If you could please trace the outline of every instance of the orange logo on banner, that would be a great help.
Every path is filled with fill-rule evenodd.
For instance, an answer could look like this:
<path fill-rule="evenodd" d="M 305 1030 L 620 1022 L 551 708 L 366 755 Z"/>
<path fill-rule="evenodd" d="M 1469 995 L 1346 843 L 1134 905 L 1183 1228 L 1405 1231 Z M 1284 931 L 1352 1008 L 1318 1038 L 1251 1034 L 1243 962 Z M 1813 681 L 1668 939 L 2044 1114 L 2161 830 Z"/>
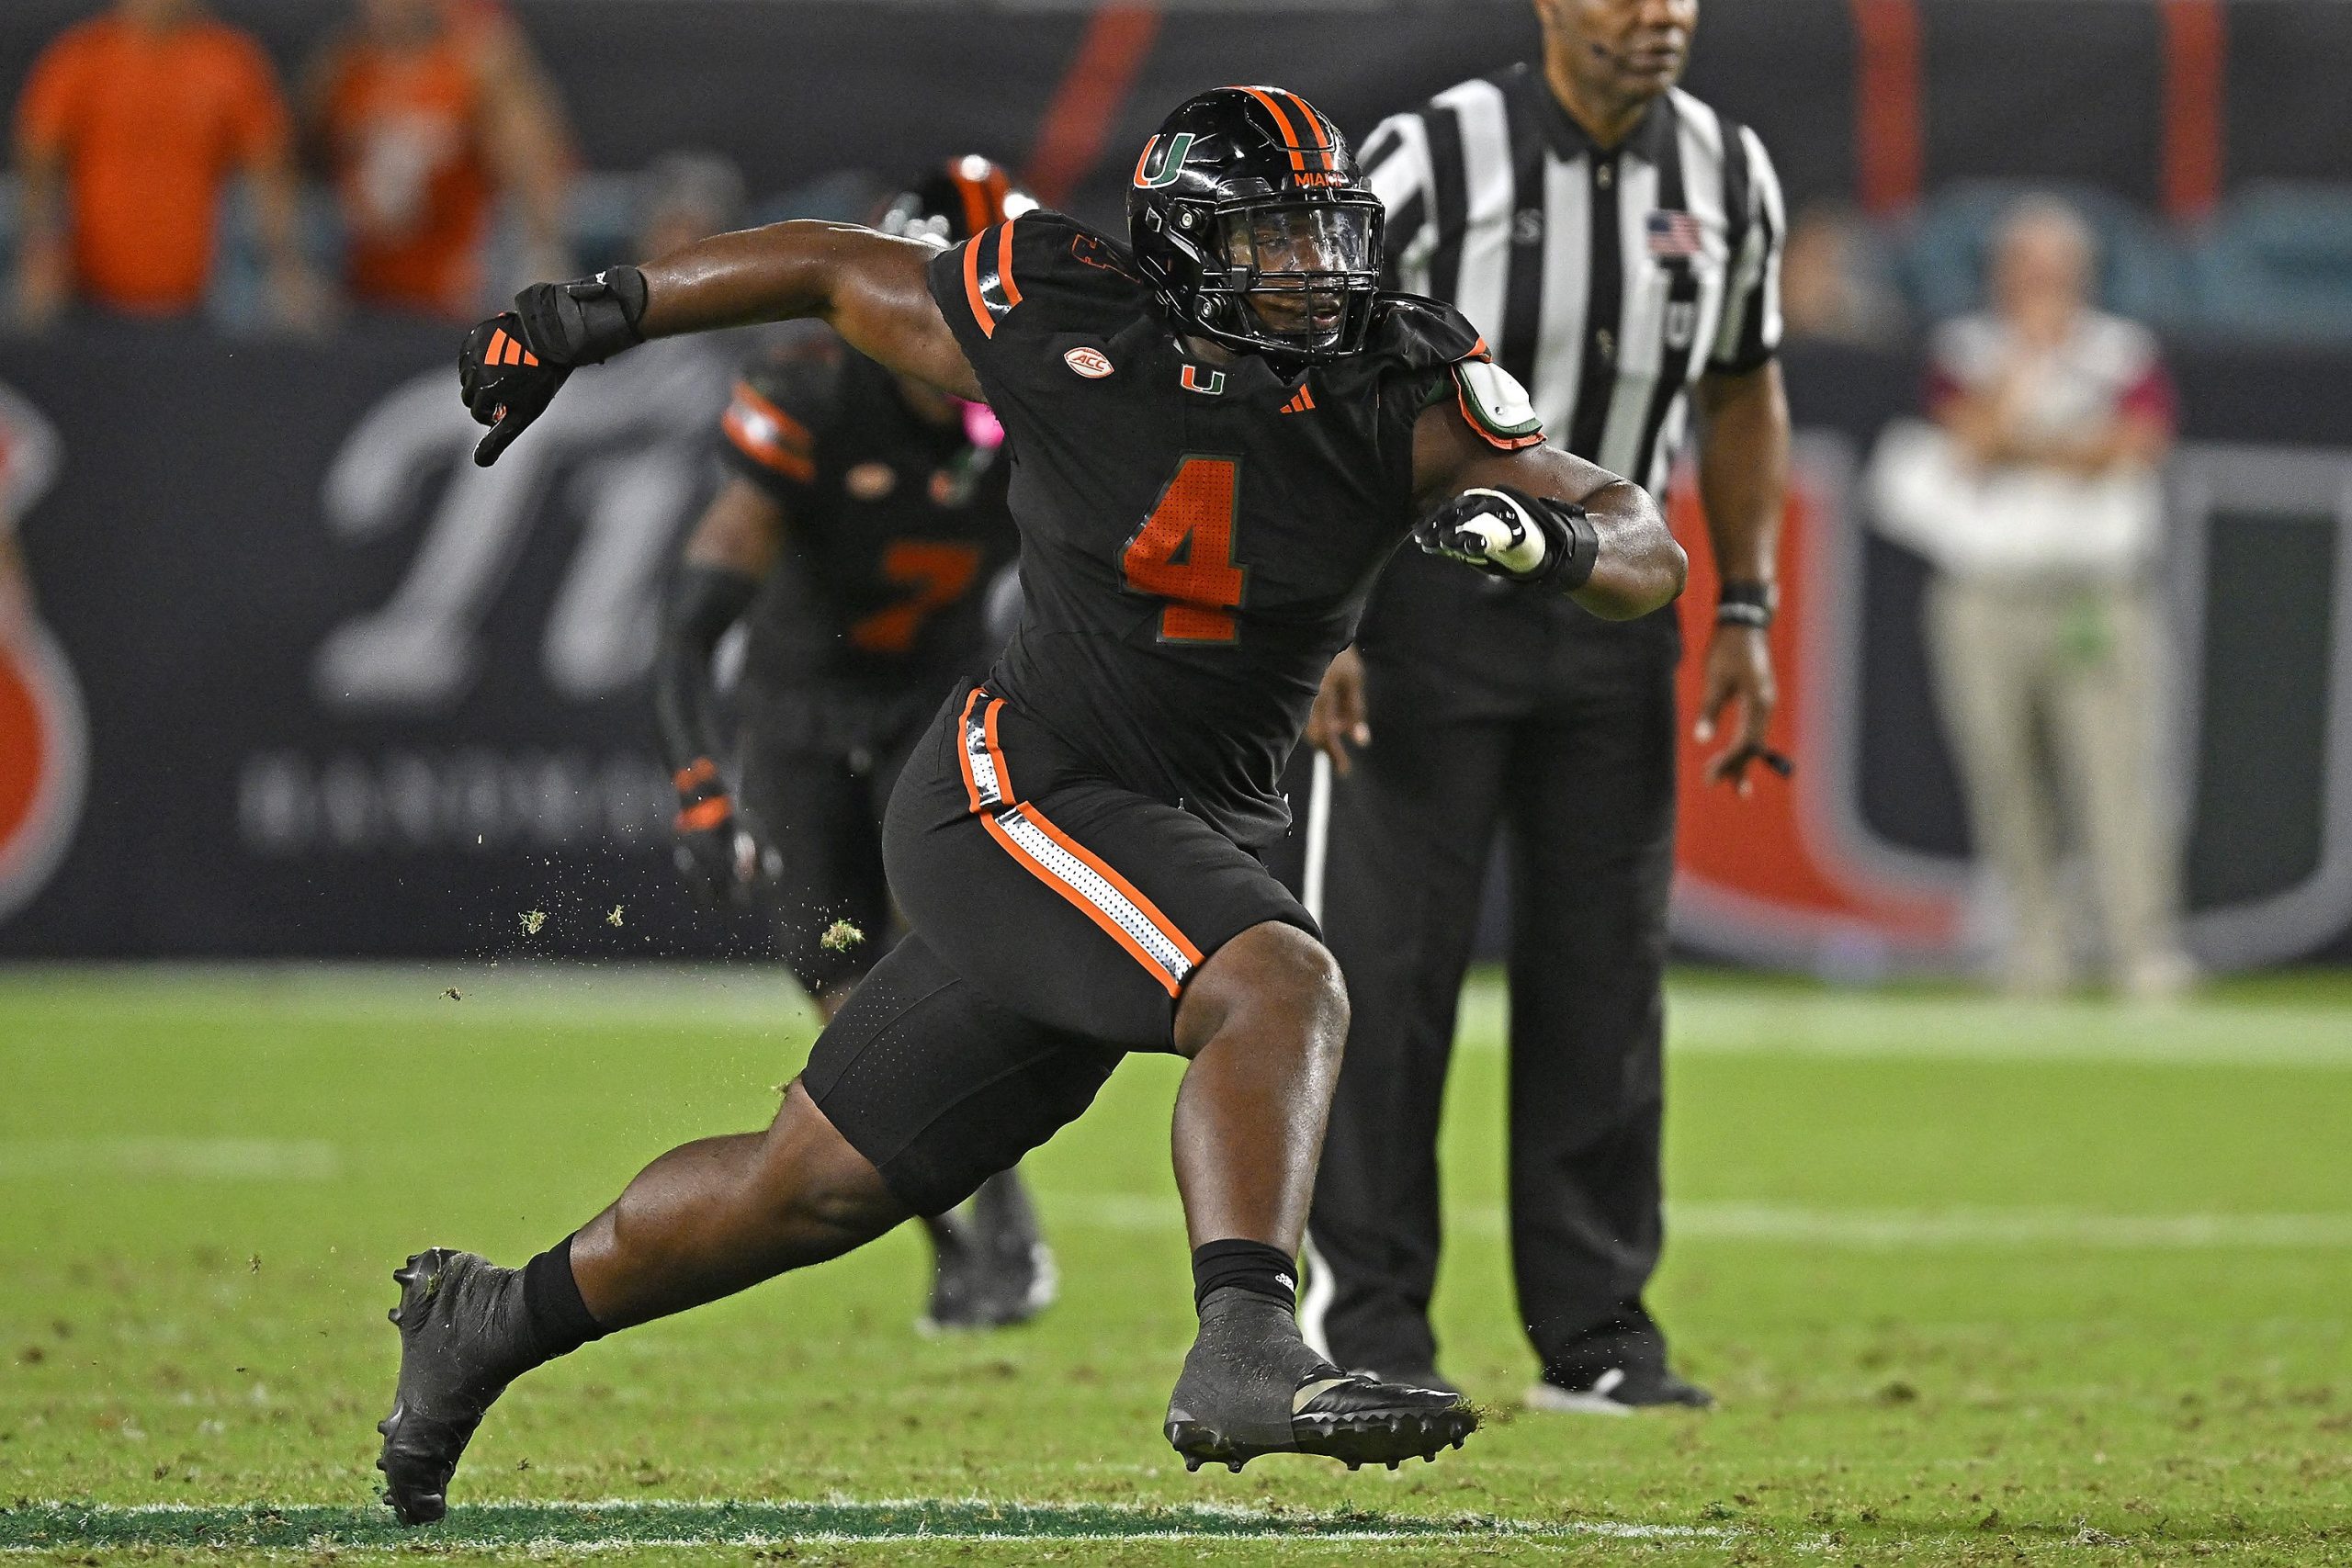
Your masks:
<path fill-rule="evenodd" d="M 44 631 L 37 629 L 23 642 L 0 641 L 0 918 L 29 899 L 45 882 L 70 843 L 86 774 L 86 737 L 79 698 L 67 665 Z"/>
<path fill-rule="evenodd" d="M 1955 899 L 1894 885 L 1860 860 L 1828 826 L 1832 772 L 1849 761 L 1831 755 L 1822 737 L 1836 683 L 1818 667 L 1823 618 L 1836 612 L 1821 597 L 1828 583 L 1833 505 L 1800 462 L 1792 469 L 1781 545 L 1779 605 L 1771 637 L 1780 697 L 1769 731 L 1769 744 L 1797 761 L 1797 774 L 1786 784 L 1760 765 L 1748 769 L 1754 791 L 1744 799 L 1727 785 L 1705 783 L 1705 764 L 1729 743 L 1737 711 L 1727 707 L 1714 742 L 1702 746 L 1690 737 L 1702 693 L 1717 588 L 1702 509 L 1686 470 L 1679 474 L 1668 498 L 1668 520 L 1690 558 L 1688 583 L 1679 604 L 1687 651 L 1679 673 L 1678 902 L 1709 905 L 1709 936 L 1757 951 L 1806 949 L 1816 957 L 1862 945 L 1889 953 L 1934 953 L 1949 949 L 1957 935 L 1962 910 Z"/>

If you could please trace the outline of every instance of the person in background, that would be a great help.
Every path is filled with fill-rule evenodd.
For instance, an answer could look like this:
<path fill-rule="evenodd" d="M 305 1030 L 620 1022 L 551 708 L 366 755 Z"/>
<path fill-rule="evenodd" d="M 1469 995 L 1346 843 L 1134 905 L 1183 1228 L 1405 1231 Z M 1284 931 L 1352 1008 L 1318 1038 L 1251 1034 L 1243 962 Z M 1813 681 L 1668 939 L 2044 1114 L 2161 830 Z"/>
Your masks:
<path fill-rule="evenodd" d="M 519 27 L 492 0 L 360 0 L 355 24 L 319 56 L 305 85 L 304 127 L 314 158 L 334 184 L 346 234 L 345 286 L 353 301 L 366 307 L 466 318 L 477 313 L 487 292 L 485 253 L 496 196 L 511 197 L 526 236 L 525 269 L 533 276 L 564 276 L 571 269 L 561 233 L 570 159 L 560 104 Z"/>
<path fill-rule="evenodd" d="M 1871 233 L 1868 220 L 1843 203 L 1815 201 L 1804 208 L 1791 221 L 1782 262 L 1781 296 L 1785 332 L 1789 338 L 1880 349 L 1899 346 L 1905 339 L 1907 323 L 1902 299 L 1871 264 Z"/>
<path fill-rule="evenodd" d="M 119 0 L 109 12 L 71 28 L 38 57 L 18 106 L 16 152 L 22 190 L 24 236 L 16 304 L 25 325 L 39 329 L 78 300 L 134 317 L 186 316 L 200 307 L 213 273 L 219 199 L 232 175 L 250 177 L 268 268 L 267 301 L 282 324 L 311 325 L 319 321 L 322 297 L 299 247 L 298 194 L 286 108 L 269 62 L 250 36 L 210 17 L 196 0 Z"/>
<path fill-rule="evenodd" d="M 1328 890 L 1303 884 L 1348 981 L 1353 1013 L 1307 1227 L 1309 1281 L 1299 1321 L 1340 1365 L 1442 1387 L 1430 1313 L 1442 1248 L 1438 1124 L 1471 941 L 1493 846 L 1510 844 L 1510 1224 L 1520 1319 L 1542 1364 L 1530 1410 L 1604 1415 L 1713 1402 L 1669 1366 L 1667 1337 L 1645 1299 L 1662 1250 L 1663 986 L 1675 829 L 1679 620 L 1670 606 L 1629 622 L 1604 621 L 1556 594 L 1462 573 L 1410 550 L 1387 564 L 1351 649 L 1331 663 L 1306 734 L 1329 757 Z M 1365 176 L 1385 203 L 1395 286 L 1456 304 L 1532 398 L 1527 415 L 1554 445 L 1664 497 L 1676 456 L 1690 435 L 1718 588 L 1694 728 L 1702 744 L 1724 739 L 1705 775 L 1747 795 L 1749 768 L 1773 765 L 1766 737 L 1776 694 L 1770 641 L 1791 423 L 1778 363 L 1782 206 L 1770 158 L 1757 135 L 1677 87 L 1699 19 L 1698 0 L 1536 0 L 1544 58 L 1457 85 L 1380 124 L 1364 145 Z M 1318 813 L 1309 809 L 1306 851 L 1313 864 Z"/>
<path fill-rule="evenodd" d="M 985 409 L 887 369 L 821 332 L 757 356 L 741 370 L 721 427 L 728 479 L 689 534 L 668 592 L 654 682 L 657 728 L 679 792 L 675 859 L 689 886 L 707 901 L 762 907 L 779 951 L 829 1021 L 893 943 L 895 917 L 884 875 L 882 817 L 902 767 L 956 679 L 983 673 L 1002 644 L 987 630 L 989 586 L 1018 553 L 1001 429 Z M 992 1175 L 963 1210 L 923 1218 L 935 1262 L 925 1329 L 997 1327 L 1034 1317 L 1056 1294 L 1054 1264 L 1016 1169 Z M 926 171 L 888 203 L 878 228 L 944 247 L 1036 206 L 989 160 L 967 155 Z M 731 716 L 713 687 L 718 643 L 739 623 L 748 636 Z M 695 160 L 681 156 L 655 165 L 655 191 L 684 188 Z M 702 237 L 706 231 L 645 236 L 650 255 Z"/>
<path fill-rule="evenodd" d="M 2175 394 L 2151 333 L 2087 304 L 2096 246 L 2086 224 L 2065 204 L 2037 196 L 2006 217 L 1992 249 L 1990 310 L 1944 324 L 1932 341 L 1929 412 L 1948 436 L 1948 502 L 1910 537 L 1937 569 L 1927 602 L 1926 637 L 1978 849 L 2006 894 L 2012 919 L 2003 967 L 2011 988 L 2038 995 L 2061 989 L 2074 979 L 2071 916 L 2060 886 L 2062 816 L 2086 852 L 2112 983 L 2132 997 L 2169 997 L 2193 977 L 2177 934 L 2177 857 L 2154 786 L 2159 682 L 2165 649 L 2152 570 L 2164 521 L 2159 471 L 2174 438 Z M 2040 760 L 2045 740 L 2057 777 L 2046 777 Z"/>
<path fill-rule="evenodd" d="M 640 195 L 636 217 L 636 243 L 641 254 L 662 254 L 736 226 L 741 220 L 746 199 L 745 183 L 739 168 L 724 155 L 704 152 L 681 151 L 664 154 L 650 164 L 639 177 Z"/>
<path fill-rule="evenodd" d="M 29 641 L 37 625 L 37 605 L 16 532 L 20 520 L 52 480 L 59 462 L 59 441 L 53 427 L 31 404 L 7 387 L 0 384 L 0 651 Z"/>

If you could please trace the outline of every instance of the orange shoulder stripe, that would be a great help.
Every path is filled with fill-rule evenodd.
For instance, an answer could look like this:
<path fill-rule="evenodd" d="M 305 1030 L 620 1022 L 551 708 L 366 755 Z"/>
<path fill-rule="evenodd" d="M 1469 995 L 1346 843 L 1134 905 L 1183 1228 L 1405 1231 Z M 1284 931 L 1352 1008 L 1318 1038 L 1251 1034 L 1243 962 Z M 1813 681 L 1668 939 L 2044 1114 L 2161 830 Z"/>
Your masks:
<path fill-rule="evenodd" d="M 795 450 L 812 455 L 817 447 L 813 433 L 803 423 L 759 391 L 748 380 L 739 380 L 732 390 L 736 398 L 775 425 L 781 440 Z"/>
<path fill-rule="evenodd" d="M 998 271 L 1000 285 L 1004 295 L 1008 310 L 1019 305 L 1022 296 L 1014 278 L 1012 265 L 1014 228 L 1018 219 L 1007 219 L 1000 228 Z"/>
<path fill-rule="evenodd" d="M 984 336 L 992 338 L 995 323 L 982 293 L 978 276 L 978 248 L 984 236 L 978 234 L 965 243 L 964 275 L 968 304 Z"/>
<path fill-rule="evenodd" d="M 816 465 L 812 458 L 792 451 L 753 428 L 741 407 L 730 405 L 722 419 L 722 431 L 734 446 L 750 459 L 803 483 L 815 479 Z"/>

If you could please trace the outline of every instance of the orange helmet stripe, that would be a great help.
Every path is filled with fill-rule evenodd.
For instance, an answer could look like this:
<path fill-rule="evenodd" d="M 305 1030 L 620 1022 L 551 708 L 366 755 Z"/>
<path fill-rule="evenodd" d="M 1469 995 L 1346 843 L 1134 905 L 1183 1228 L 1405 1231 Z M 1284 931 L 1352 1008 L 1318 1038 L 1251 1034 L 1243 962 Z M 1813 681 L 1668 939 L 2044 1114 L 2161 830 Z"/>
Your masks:
<path fill-rule="evenodd" d="M 1283 94 L 1298 109 L 1323 159 L 1323 167 L 1326 172 L 1336 172 L 1335 150 L 1331 141 L 1323 129 L 1319 116 L 1303 98 L 1294 92 L 1283 90 Z"/>
<path fill-rule="evenodd" d="M 1288 115 L 1277 102 L 1264 91 L 1253 86 L 1238 87 L 1256 99 L 1271 112 L 1279 127 L 1295 172 L 1301 174 L 1307 172 L 1304 151 Z"/>

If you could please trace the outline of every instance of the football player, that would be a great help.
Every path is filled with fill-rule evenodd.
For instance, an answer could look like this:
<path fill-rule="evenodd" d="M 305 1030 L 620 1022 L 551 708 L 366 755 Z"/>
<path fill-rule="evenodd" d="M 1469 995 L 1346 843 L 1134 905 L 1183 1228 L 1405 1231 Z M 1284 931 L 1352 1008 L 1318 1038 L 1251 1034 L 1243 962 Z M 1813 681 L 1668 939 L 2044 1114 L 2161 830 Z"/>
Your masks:
<path fill-rule="evenodd" d="M 993 408 L 1010 433 L 1024 597 L 1020 628 L 987 679 L 951 696 L 899 778 L 885 830 L 889 882 L 912 930 L 851 996 L 765 1132 L 700 1141 L 658 1158 L 605 1210 L 518 1270 L 436 1247 L 398 1269 L 401 1367 L 379 1462 L 402 1521 L 440 1517 L 451 1472 L 487 1406 L 518 1373 L 612 1331 L 676 1312 L 858 1247 L 911 1214 L 945 1211 L 1083 1111 L 1125 1051 L 1171 1052 L 1188 1059 L 1171 1134 L 1201 1320 L 1163 1427 L 1189 1465 L 1299 1450 L 1354 1464 L 1432 1456 L 1477 1425 L 1462 1396 L 1348 1374 L 1310 1351 L 1295 1324 L 1295 1263 L 1348 1011 L 1343 984 L 1309 917 L 1253 852 L 1286 826 L 1275 778 L 1385 558 L 1408 536 L 1473 568 L 1553 585 L 1608 617 L 1646 613 L 1679 592 L 1684 558 L 1641 490 L 1545 445 L 1528 402 L 1450 307 L 1377 292 L 1382 212 L 1332 123 L 1291 92 L 1238 86 L 1188 100 L 1145 146 L 1132 175 L 1126 246 L 1045 211 L 1001 223 L 946 253 L 858 228 L 805 221 L 712 239 L 647 265 L 530 289 L 467 340 L 460 381 L 492 461 L 577 372 L 648 337 L 813 315 L 882 364 Z"/>
<path fill-rule="evenodd" d="M 721 423 L 729 478 L 690 533 L 668 593 L 654 677 L 656 722 L 679 796 L 675 854 L 682 875 L 707 902 L 761 904 L 787 963 L 829 1020 L 890 943 L 892 913 L 882 864 L 881 820 L 891 785 L 944 691 L 959 678 L 983 674 L 991 654 L 983 625 L 988 590 L 1015 554 L 1000 426 L 987 410 L 885 368 L 826 334 L 747 366 Z M 1053 1266 L 1017 1176 L 1007 1170 L 986 1182 L 965 1213 L 922 1216 L 935 1252 L 926 1329 L 989 1327 L 1026 1320 L 1053 1300 Z M 934 168 L 888 204 L 877 227 L 944 247 L 1035 206 L 989 160 L 967 155 Z M 743 671 L 733 691 L 737 744 L 724 745 L 712 661 L 720 639 L 741 621 L 746 629 Z"/>

